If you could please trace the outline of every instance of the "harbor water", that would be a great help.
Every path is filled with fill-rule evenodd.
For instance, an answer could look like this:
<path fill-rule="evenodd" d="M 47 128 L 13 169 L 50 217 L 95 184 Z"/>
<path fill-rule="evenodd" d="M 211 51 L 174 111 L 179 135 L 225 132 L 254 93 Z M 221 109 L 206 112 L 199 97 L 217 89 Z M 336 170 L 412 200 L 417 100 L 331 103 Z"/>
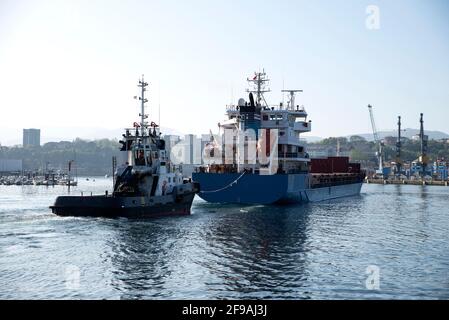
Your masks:
<path fill-rule="evenodd" d="M 359 196 L 318 203 L 281 206 L 246 206 L 209 204 L 196 197 L 190 216 L 161 218 L 142 220 L 91 218 L 63 218 L 53 215 L 48 207 L 52 204 L 57 195 L 67 194 L 67 187 L 23 186 L 0 186 L 0 298 L 7 299 L 265 299 L 449 299 L 449 188 L 433 186 L 391 185 L 364 185 Z M 103 178 L 79 179 L 79 185 L 71 190 L 71 194 L 103 193 L 112 188 L 112 180 Z"/>

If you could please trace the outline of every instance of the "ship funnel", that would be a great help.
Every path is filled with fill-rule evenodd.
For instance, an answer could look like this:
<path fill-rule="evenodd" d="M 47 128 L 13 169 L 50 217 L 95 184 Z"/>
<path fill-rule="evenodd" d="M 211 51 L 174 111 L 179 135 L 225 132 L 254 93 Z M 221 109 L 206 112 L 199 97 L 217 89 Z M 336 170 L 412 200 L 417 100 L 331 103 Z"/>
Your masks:
<path fill-rule="evenodd" d="M 249 94 L 250 106 L 254 107 L 255 106 L 253 94 L 251 91 Z"/>

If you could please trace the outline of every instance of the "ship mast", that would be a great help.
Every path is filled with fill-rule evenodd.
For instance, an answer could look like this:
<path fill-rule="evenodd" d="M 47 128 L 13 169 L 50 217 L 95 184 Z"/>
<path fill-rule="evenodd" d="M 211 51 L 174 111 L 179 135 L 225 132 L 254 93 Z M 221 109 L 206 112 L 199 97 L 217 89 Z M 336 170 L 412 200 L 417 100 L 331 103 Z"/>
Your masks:
<path fill-rule="evenodd" d="M 271 91 L 267 86 L 267 82 L 271 81 L 267 77 L 266 79 L 266 74 L 264 70 L 261 72 L 255 72 L 254 78 L 253 79 L 247 78 L 247 82 L 252 83 L 253 88 L 252 89 L 248 89 L 246 90 L 247 92 L 256 94 L 256 105 L 261 107 L 262 103 L 261 105 L 262 99 L 267 107 L 268 106 L 263 95 L 263 94 Z"/>
<path fill-rule="evenodd" d="M 146 123 L 145 121 L 148 117 L 149 116 L 145 114 L 145 103 L 149 101 L 145 98 L 145 92 L 148 85 L 148 83 L 144 81 L 144 75 L 141 76 L 143 77 L 139 81 L 138 87 L 142 88 L 141 89 L 141 97 L 140 95 L 139 99 L 141 102 L 141 112 L 139 115 L 141 118 L 141 124 L 140 122 L 141 130 L 141 134 L 143 138 L 145 134 Z"/>

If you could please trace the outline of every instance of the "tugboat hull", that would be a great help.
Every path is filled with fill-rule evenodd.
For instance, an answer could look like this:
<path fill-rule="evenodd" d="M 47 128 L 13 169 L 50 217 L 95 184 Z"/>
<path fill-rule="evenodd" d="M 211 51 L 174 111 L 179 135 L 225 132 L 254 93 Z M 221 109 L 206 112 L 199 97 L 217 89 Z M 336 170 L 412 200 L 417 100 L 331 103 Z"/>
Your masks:
<path fill-rule="evenodd" d="M 103 196 L 61 196 L 57 198 L 54 205 L 50 207 L 53 213 L 60 216 L 97 217 L 109 217 L 113 218 L 117 217 L 140 218 L 156 217 L 161 216 L 186 215 L 190 215 L 190 210 L 195 193 L 193 192 L 178 196 L 174 199 L 172 195 L 153 198 L 155 197 L 125 197 Z"/>
<path fill-rule="evenodd" d="M 198 184 L 184 178 L 175 166 L 171 166 L 165 144 L 165 140 L 161 139 L 161 134 L 156 123 L 147 121 L 148 116 L 145 112 L 145 103 L 149 101 L 145 97 L 145 93 L 148 83 L 144 81 L 142 76 L 138 85 L 141 91 L 139 99 L 141 102 L 140 123 L 134 122 L 133 128 L 125 129 L 124 139 L 120 141 L 121 162 L 117 168 L 117 158 L 113 156 L 112 165 L 114 174 L 112 195 L 86 196 L 61 196 L 56 199 L 54 205 L 50 207 L 53 213 L 62 216 L 125 217 L 145 218 L 149 217 L 175 215 L 188 215 L 195 195 L 199 190 Z"/>

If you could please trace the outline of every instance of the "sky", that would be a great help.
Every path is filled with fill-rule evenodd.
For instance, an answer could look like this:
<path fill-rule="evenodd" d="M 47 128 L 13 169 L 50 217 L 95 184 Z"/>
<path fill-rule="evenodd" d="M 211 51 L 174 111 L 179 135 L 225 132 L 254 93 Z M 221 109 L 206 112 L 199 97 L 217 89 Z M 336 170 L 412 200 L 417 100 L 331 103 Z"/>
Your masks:
<path fill-rule="evenodd" d="M 71 135 L 82 134 L 83 128 L 113 129 L 131 126 L 137 119 L 138 105 L 132 97 L 138 94 L 137 82 L 143 73 L 150 84 L 148 93 L 150 118 L 179 132 L 200 134 L 218 130 L 217 123 L 225 119 L 225 106 L 241 97 L 247 98 L 246 78 L 264 68 L 271 80 L 271 92 L 266 94 L 268 104 L 277 104 L 283 100 L 281 89 L 303 89 L 296 102 L 305 106 L 312 124 L 312 136 L 328 137 L 370 132 L 371 128 L 367 104 L 373 105 L 377 127 L 381 130 L 395 129 L 398 115 L 402 115 L 403 127 L 418 128 L 419 113 L 423 111 L 427 129 L 449 132 L 449 1 L 425 0 L 365 1 L 361 0 L 257 1 L 242 0 L 210 1 L 65 0 L 0 0 L 0 143 L 21 143 L 21 128 L 41 128 L 44 141 L 47 129 L 58 128 L 61 139 Z M 368 6 L 377 6 L 378 16 L 367 10 Z"/>

